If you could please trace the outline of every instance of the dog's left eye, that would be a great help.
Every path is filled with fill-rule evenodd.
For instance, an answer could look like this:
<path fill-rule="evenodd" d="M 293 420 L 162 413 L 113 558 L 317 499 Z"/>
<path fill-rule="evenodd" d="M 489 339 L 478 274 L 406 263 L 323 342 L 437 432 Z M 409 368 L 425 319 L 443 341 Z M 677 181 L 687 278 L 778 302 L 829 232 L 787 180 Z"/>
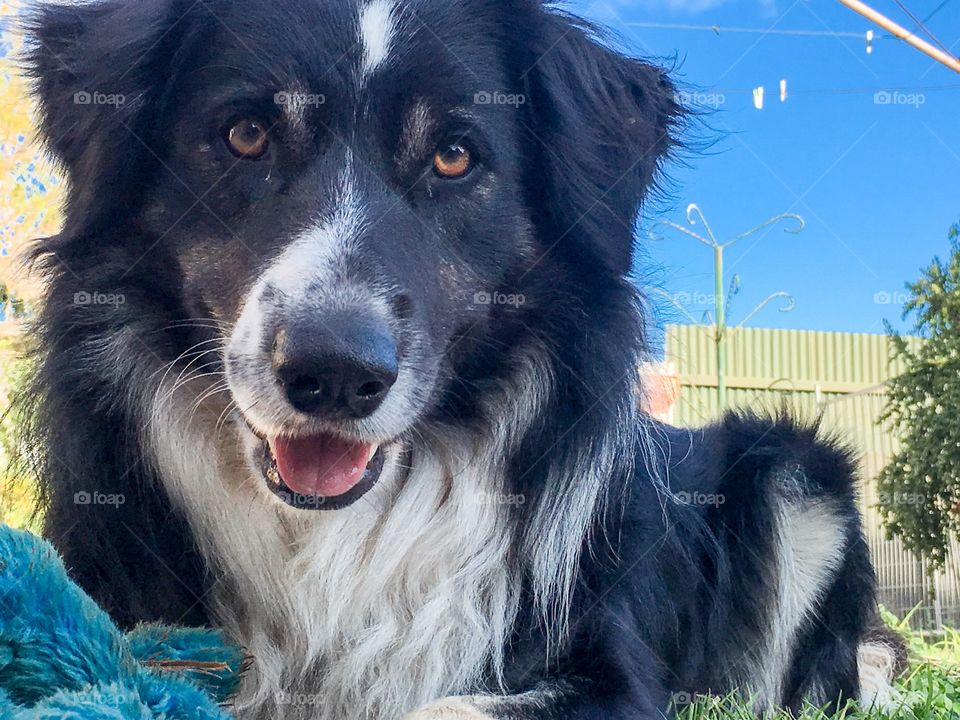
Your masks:
<path fill-rule="evenodd" d="M 258 120 L 250 118 L 245 118 L 234 123 L 227 131 L 225 141 L 232 152 L 239 157 L 246 159 L 258 159 L 265 154 L 269 146 L 269 139 L 266 127 Z"/>
<path fill-rule="evenodd" d="M 474 162 L 471 154 L 467 148 L 459 144 L 452 144 L 438 149 L 434 156 L 433 165 L 435 173 L 441 177 L 449 179 L 456 179 L 466 176 L 473 167 Z"/>

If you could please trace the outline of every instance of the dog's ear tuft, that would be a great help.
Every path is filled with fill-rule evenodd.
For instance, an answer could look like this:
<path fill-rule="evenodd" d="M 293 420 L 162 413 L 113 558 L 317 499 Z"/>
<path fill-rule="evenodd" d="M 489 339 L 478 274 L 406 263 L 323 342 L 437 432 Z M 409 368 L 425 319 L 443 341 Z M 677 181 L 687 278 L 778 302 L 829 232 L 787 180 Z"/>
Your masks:
<path fill-rule="evenodd" d="M 34 92 L 39 104 L 41 137 L 54 156 L 69 171 L 72 181 L 67 224 L 93 203 L 93 195 L 108 193 L 119 199 L 128 184 L 127 170 L 134 165 L 132 161 L 146 149 L 138 120 L 142 109 L 151 102 L 158 59 L 164 49 L 160 47 L 171 3 L 167 0 L 109 0 L 93 3 L 36 3 L 24 18 L 27 41 L 24 59 L 26 75 L 34 80 Z"/>
<path fill-rule="evenodd" d="M 532 53 L 525 74 L 530 101 L 538 165 L 547 169 L 546 177 L 540 178 L 559 232 L 589 238 L 613 269 L 626 274 L 632 261 L 633 227 L 643 201 L 655 183 L 663 160 L 676 144 L 676 132 L 683 116 L 673 85 L 663 70 L 641 60 L 617 53 L 604 44 L 597 30 L 587 22 L 554 10 L 539 8 L 539 29 L 529 43 Z"/>

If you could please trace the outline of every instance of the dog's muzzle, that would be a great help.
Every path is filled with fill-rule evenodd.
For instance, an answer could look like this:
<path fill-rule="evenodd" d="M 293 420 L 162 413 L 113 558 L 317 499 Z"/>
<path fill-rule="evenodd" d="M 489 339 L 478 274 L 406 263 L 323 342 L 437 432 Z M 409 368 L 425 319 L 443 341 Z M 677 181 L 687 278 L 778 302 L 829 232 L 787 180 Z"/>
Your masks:
<path fill-rule="evenodd" d="M 325 431 L 302 434 L 274 435 L 262 433 L 249 426 L 260 441 L 259 462 L 270 489 L 287 504 L 301 509 L 334 509 L 351 504 L 376 484 L 384 466 L 384 453 L 378 444 L 362 441 L 336 429 L 371 416 L 383 404 L 398 376 L 398 347 L 387 322 L 370 313 L 355 310 L 332 313 L 305 312 L 280 324 L 273 335 L 270 357 L 270 368 L 278 393 L 300 421 L 313 421 Z"/>

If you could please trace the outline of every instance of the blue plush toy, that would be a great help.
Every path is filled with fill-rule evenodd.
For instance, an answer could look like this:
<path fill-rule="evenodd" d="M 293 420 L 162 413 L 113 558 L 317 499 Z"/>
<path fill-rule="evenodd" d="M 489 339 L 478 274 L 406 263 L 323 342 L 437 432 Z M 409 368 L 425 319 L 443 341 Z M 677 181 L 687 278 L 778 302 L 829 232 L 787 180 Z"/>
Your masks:
<path fill-rule="evenodd" d="M 244 660 L 240 649 L 229 644 L 218 631 L 144 624 L 128 634 L 122 633 L 99 606 L 68 578 L 61 560 L 52 547 L 38 537 L 0 525 L 0 720 L 228 720 L 232 716 L 220 707 L 236 688 Z"/>

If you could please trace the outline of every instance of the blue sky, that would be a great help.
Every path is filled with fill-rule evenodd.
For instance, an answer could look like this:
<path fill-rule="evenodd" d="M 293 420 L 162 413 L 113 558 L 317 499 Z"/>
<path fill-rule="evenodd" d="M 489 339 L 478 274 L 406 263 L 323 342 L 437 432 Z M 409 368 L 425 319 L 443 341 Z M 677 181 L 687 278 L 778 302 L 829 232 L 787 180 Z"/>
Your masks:
<path fill-rule="evenodd" d="M 687 203 L 698 202 L 720 240 L 740 233 L 778 213 L 795 211 L 807 221 L 806 230 L 793 236 L 776 226 L 728 249 L 727 270 L 741 275 L 742 287 L 731 314 L 738 321 L 771 291 L 788 291 L 795 297 L 795 310 L 783 314 L 771 305 L 750 321 L 755 326 L 882 333 L 884 318 L 907 330 L 900 320 L 904 284 L 937 254 L 947 254 L 947 228 L 960 218 L 960 76 L 878 29 L 872 54 L 865 53 L 865 33 L 872 25 L 834 0 L 576 0 L 570 8 L 611 28 L 624 46 L 638 54 L 677 60 L 680 86 L 714 107 L 700 138 L 716 141 L 710 151 L 688 157 L 688 167 L 670 167 L 670 197 L 649 208 L 644 229 L 660 218 L 683 222 Z M 647 241 L 639 270 L 650 282 L 683 302 L 694 317 L 701 318 L 713 286 L 712 253 L 695 241 L 672 232 L 658 242 Z M 927 25 L 942 42 L 960 55 L 960 0 L 952 0 Z M 724 32 L 723 27 L 763 28 L 861 34 L 850 38 Z M 872 0 L 873 6 L 909 28 L 914 26 L 893 0 Z M 644 27 L 632 23 L 719 25 L 721 33 Z M 904 0 L 917 17 L 927 17 L 943 0 Z M 658 303 L 660 322 L 684 321 L 665 301 Z M 751 89 L 763 85 L 767 93 L 763 111 L 754 110 Z M 779 103 L 779 80 L 787 79 L 788 101 Z M 882 91 L 902 93 L 883 105 L 875 94 Z"/>

